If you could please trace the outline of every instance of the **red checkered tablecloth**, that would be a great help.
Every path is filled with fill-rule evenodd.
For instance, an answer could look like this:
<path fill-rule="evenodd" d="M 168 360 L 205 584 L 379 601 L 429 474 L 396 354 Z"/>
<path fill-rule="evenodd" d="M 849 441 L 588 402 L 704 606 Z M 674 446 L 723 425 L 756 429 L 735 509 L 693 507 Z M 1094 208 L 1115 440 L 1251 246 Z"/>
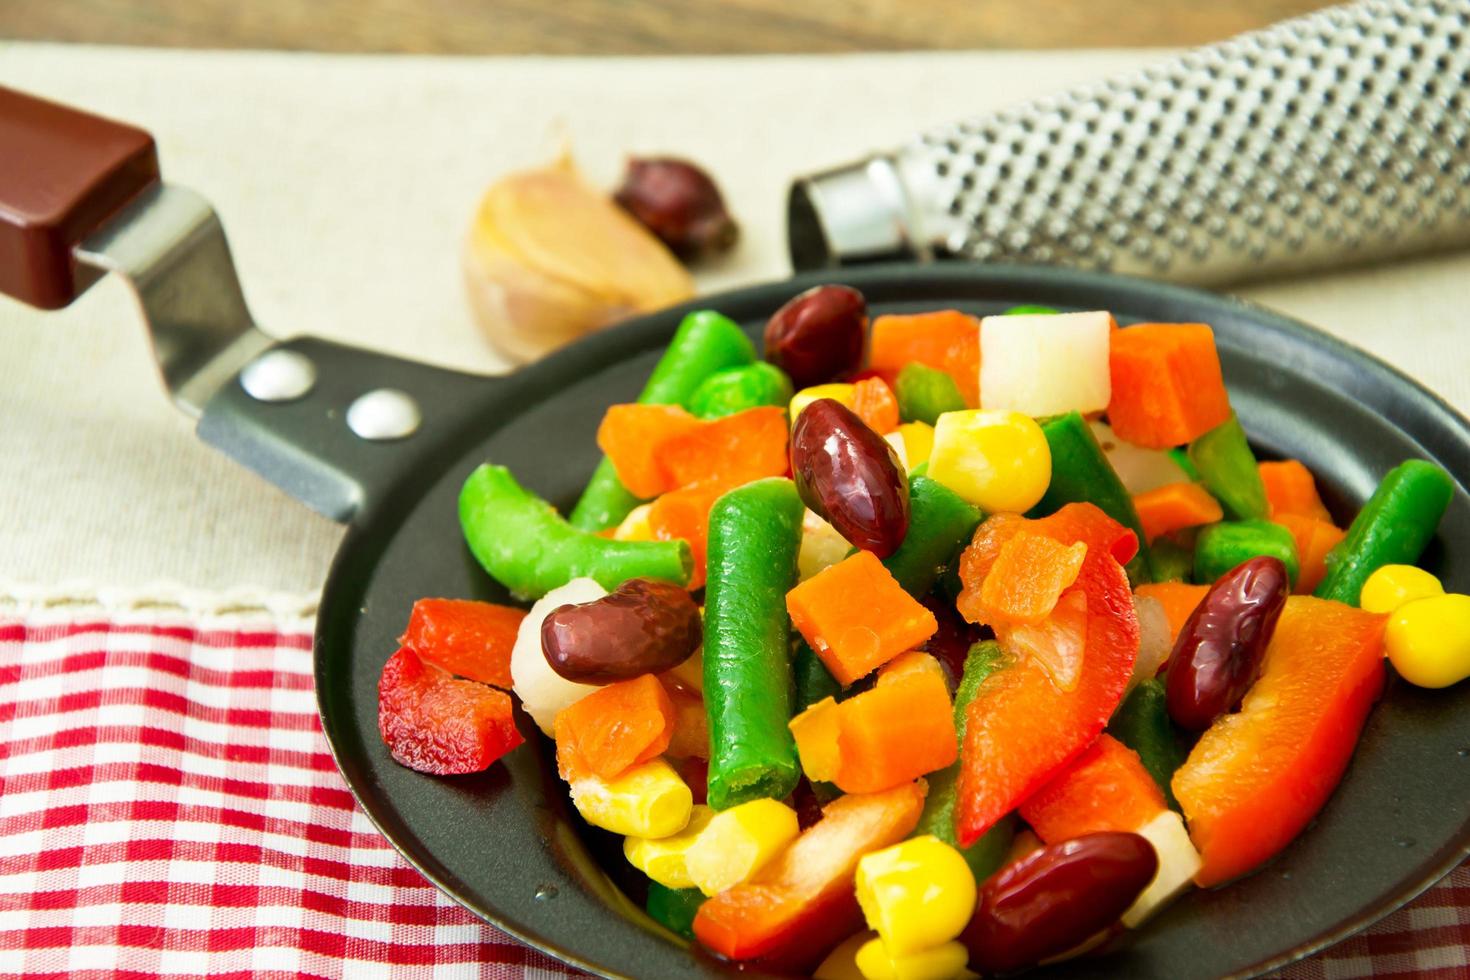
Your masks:
<path fill-rule="evenodd" d="M 438 893 L 374 831 L 337 774 L 319 729 L 313 693 L 309 634 L 299 627 L 250 629 L 86 619 L 62 623 L 0 622 L 0 976 L 327 976 L 562 977 L 565 968 L 478 920 Z M 1470 976 L 1470 871 L 1464 869 L 1367 933 L 1284 972 L 1285 977 Z"/>

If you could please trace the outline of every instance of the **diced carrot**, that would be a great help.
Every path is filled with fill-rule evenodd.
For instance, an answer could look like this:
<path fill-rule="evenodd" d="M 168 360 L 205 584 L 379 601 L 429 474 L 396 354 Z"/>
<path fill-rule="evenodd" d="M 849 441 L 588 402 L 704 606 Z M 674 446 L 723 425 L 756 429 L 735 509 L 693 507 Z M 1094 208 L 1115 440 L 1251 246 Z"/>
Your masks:
<path fill-rule="evenodd" d="M 1163 582 L 1140 585 L 1135 591 L 1138 596 L 1155 598 L 1163 607 L 1171 632 L 1171 642 L 1176 641 L 1185 623 L 1210 589 L 1205 585 L 1194 585 L 1177 582 Z"/>
<path fill-rule="evenodd" d="M 681 407 L 666 405 L 623 404 L 610 406 L 597 432 L 597 444 L 612 463 L 619 479 L 630 492 L 641 498 L 650 498 L 677 487 L 662 464 L 664 448 L 675 437 L 701 429 L 701 422 Z"/>
<path fill-rule="evenodd" d="M 976 318 L 953 309 L 913 315 L 886 315 L 877 317 L 872 324 L 870 351 L 870 368 L 878 373 L 891 386 L 904 366 L 915 361 L 947 373 L 954 379 L 968 407 L 979 407 L 980 326 Z"/>
<path fill-rule="evenodd" d="M 832 781 L 846 793 L 870 793 L 886 790 L 953 764 L 959 755 L 952 705 L 942 667 L 931 656 L 916 652 L 902 655 L 881 669 L 875 687 L 837 705 L 838 737 L 838 769 Z"/>
<path fill-rule="evenodd" d="M 1021 805 L 1019 813 L 1042 840 L 1048 844 L 1102 831 L 1136 831 L 1166 809 L 1167 803 L 1158 785 L 1133 750 L 1104 733 L 1084 752 Z"/>
<path fill-rule="evenodd" d="M 423 659 L 456 675 L 506 689 L 511 688 L 510 658 L 520 624 L 527 612 L 519 608 L 469 600 L 426 598 L 415 602 L 407 628 L 399 643 L 412 649 Z"/>
<path fill-rule="evenodd" d="M 1177 530 L 1217 522 L 1224 518 L 1223 509 L 1217 500 L 1200 484 L 1191 482 L 1180 482 L 1156 488 L 1134 496 L 1133 501 L 1144 531 L 1151 543 L 1158 536 Z"/>
<path fill-rule="evenodd" d="M 721 480 L 711 480 L 690 485 L 661 495 L 651 504 L 647 519 L 655 540 L 683 539 L 688 542 L 692 552 L 694 568 L 687 588 L 692 591 L 704 585 L 706 571 L 708 516 L 714 502 L 731 486 Z"/>
<path fill-rule="evenodd" d="M 564 780 L 588 773 L 604 779 L 614 779 L 633 766 L 661 755 L 670 744 L 676 721 L 674 705 L 663 685 L 655 675 L 646 674 L 636 678 L 607 685 L 582 698 L 557 714 L 554 726 L 558 765 Z"/>
<path fill-rule="evenodd" d="M 1200 323 L 1151 323 L 1132 326 L 1113 332 L 1110 355 L 1112 395 L 1108 411 L 1110 424 L 1120 439 L 1143 447 L 1161 449 L 1184 444 L 1225 422 L 1232 414 L 1211 327 Z"/>
<path fill-rule="evenodd" d="M 800 584 L 787 593 L 786 602 L 793 626 L 799 631 L 832 674 L 843 686 L 849 685 L 901 653 L 918 646 L 936 632 L 938 625 L 933 613 L 907 594 L 872 552 L 859 551 Z"/>
<path fill-rule="evenodd" d="M 1257 465 L 1266 493 L 1272 519 L 1284 514 L 1294 514 L 1330 523 L 1332 518 L 1322 501 L 1316 487 L 1314 477 L 1306 466 L 1296 459 L 1276 462 L 1264 462 Z"/>
<path fill-rule="evenodd" d="M 722 482 L 729 488 L 760 478 L 786 475 L 789 468 L 787 448 L 788 428 L 784 408 L 766 405 L 709 421 L 676 435 L 660 447 L 659 460 L 670 481 L 670 488 L 683 487 L 699 482 L 704 483 Z"/>
<path fill-rule="evenodd" d="M 1326 575 L 1326 556 L 1345 536 L 1345 532 L 1328 521 L 1294 513 L 1280 513 L 1272 517 L 1272 521 L 1285 527 L 1291 532 L 1296 544 L 1300 565 L 1300 570 L 1294 592 L 1300 594 L 1311 594 Z"/>
<path fill-rule="evenodd" d="M 874 377 L 855 382 L 852 409 L 862 421 L 880 435 L 885 435 L 898 427 L 900 422 L 899 407 L 894 392 L 882 378 Z"/>
<path fill-rule="evenodd" d="M 1043 535 L 1024 530 L 1002 546 L 981 588 L 980 601 L 985 623 L 993 626 L 999 623 L 1039 623 L 1051 613 L 1063 591 L 1075 581 L 1087 554 L 1087 545 L 1081 541 L 1069 546 Z"/>

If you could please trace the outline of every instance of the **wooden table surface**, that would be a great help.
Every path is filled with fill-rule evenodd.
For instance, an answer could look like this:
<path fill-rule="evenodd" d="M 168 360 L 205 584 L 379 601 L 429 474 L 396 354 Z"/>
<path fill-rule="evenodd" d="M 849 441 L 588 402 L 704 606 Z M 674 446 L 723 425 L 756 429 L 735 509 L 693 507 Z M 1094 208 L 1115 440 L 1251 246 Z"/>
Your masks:
<path fill-rule="evenodd" d="M 1191 45 L 1215 40 L 1328 5 L 1321 0 L 1229 0 L 1225 3 L 1169 0 L 0 0 L 0 38 L 180 47 L 476 54 L 672 54 L 825 52 L 914 49 L 1025 48 Z"/>

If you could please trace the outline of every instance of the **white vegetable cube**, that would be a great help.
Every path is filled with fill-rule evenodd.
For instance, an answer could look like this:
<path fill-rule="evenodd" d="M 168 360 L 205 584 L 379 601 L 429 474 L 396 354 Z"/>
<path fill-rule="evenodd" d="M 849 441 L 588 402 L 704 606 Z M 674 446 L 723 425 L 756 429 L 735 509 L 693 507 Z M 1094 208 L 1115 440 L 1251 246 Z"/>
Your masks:
<path fill-rule="evenodd" d="M 1166 810 L 1135 831 L 1153 845 L 1158 858 L 1158 872 L 1151 883 L 1121 918 L 1127 928 L 1135 928 L 1189 887 L 1201 866 L 1201 860 L 1191 841 L 1180 815 L 1172 810 Z"/>
<path fill-rule="evenodd" d="M 1118 438 L 1109 425 L 1099 421 L 1091 421 L 1090 427 L 1105 455 L 1129 493 L 1135 496 L 1173 483 L 1188 482 L 1192 479 L 1168 452 L 1135 446 Z"/>
<path fill-rule="evenodd" d="M 1109 355 L 1112 318 L 1106 311 L 1048 315 L 989 316 L 981 320 L 980 396 L 982 409 L 1014 410 L 1037 418 L 1073 411 L 1088 413 L 1106 410 L 1111 396 Z"/>
<path fill-rule="evenodd" d="M 566 604 L 579 604 L 597 600 L 609 594 L 595 580 L 585 577 L 572 580 L 565 585 L 551 591 L 535 603 L 520 624 L 511 657 L 510 669 L 514 693 L 521 699 L 523 706 L 545 734 L 552 735 L 556 715 L 564 708 L 597 690 L 597 686 L 577 683 L 563 678 L 552 669 L 544 654 L 541 636 L 542 622 L 555 609 Z"/>

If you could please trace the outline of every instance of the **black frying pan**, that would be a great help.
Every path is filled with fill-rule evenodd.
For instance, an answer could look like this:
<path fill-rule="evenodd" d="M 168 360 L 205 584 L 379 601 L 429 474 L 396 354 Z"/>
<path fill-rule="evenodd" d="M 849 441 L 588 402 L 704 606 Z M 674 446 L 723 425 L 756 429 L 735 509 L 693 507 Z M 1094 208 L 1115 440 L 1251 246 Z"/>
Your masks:
<path fill-rule="evenodd" d="M 642 915 L 636 875 L 622 862 L 616 840 L 581 823 L 556 778 L 551 744 L 537 735 L 485 774 L 450 779 L 422 775 L 395 764 L 377 736 L 376 681 L 416 598 L 433 595 L 507 601 L 505 593 L 479 569 L 462 544 L 455 513 L 459 485 L 485 459 L 508 465 L 525 485 L 566 508 L 598 461 L 593 434 L 607 404 L 633 399 L 687 306 L 659 313 L 594 336 L 503 379 L 470 377 L 309 338 L 280 344 L 315 363 L 319 378 L 308 394 L 284 403 L 261 403 L 227 372 L 215 379 L 199 420 L 200 436 L 312 505 L 350 524 L 322 597 L 314 648 L 321 722 L 343 775 L 374 824 L 438 887 L 475 913 L 567 962 L 613 977 L 729 977 L 733 970 L 691 949 Z M 1394 680 L 1370 716 L 1353 764 L 1315 825 L 1266 868 L 1229 888 L 1188 895 L 1115 951 L 1045 971 L 1056 976 L 1203 977 L 1261 972 L 1340 940 L 1416 895 L 1470 853 L 1470 686 L 1428 693 Z M 954 307 L 980 315 L 1023 303 L 1112 311 L 1120 321 L 1203 321 L 1215 328 L 1234 405 L 1262 455 L 1300 458 L 1318 474 L 1326 500 L 1340 520 L 1354 512 L 1389 468 L 1410 456 L 1435 460 L 1460 484 L 1426 563 L 1453 591 L 1470 592 L 1470 424 L 1432 394 L 1380 362 L 1309 327 L 1240 301 L 1141 280 L 1040 268 L 956 265 L 945 267 L 885 266 L 841 273 L 840 279 L 864 291 L 874 314 Z M 91 212 L 80 231 L 55 221 L 38 254 L 55 264 L 57 246 L 96 255 L 97 226 L 136 219 L 158 188 L 127 129 L 65 112 L 67 126 L 112 127 L 112 168 L 71 188 L 72 211 Z M 12 189 L 24 182 L 0 152 L 0 288 L 38 304 L 64 305 L 86 281 L 18 268 L 18 241 L 34 231 L 43 208 L 17 209 Z M 390 443 L 361 440 L 344 424 L 345 409 L 362 393 L 384 386 L 406 392 L 422 410 L 423 423 L 413 435 Z M 756 332 L 780 302 L 830 276 L 804 276 L 702 300 Z M 18 125 L 14 94 L 0 91 L 0 147 L 24 138 L 46 150 L 72 155 L 77 140 L 56 151 L 54 106 Z M 140 185 L 104 205 L 85 196 L 125 172 Z M 171 386 L 188 374 L 156 338 Z M 228 362 L 231 345 L 223 345 L 211 363 Z"/>

